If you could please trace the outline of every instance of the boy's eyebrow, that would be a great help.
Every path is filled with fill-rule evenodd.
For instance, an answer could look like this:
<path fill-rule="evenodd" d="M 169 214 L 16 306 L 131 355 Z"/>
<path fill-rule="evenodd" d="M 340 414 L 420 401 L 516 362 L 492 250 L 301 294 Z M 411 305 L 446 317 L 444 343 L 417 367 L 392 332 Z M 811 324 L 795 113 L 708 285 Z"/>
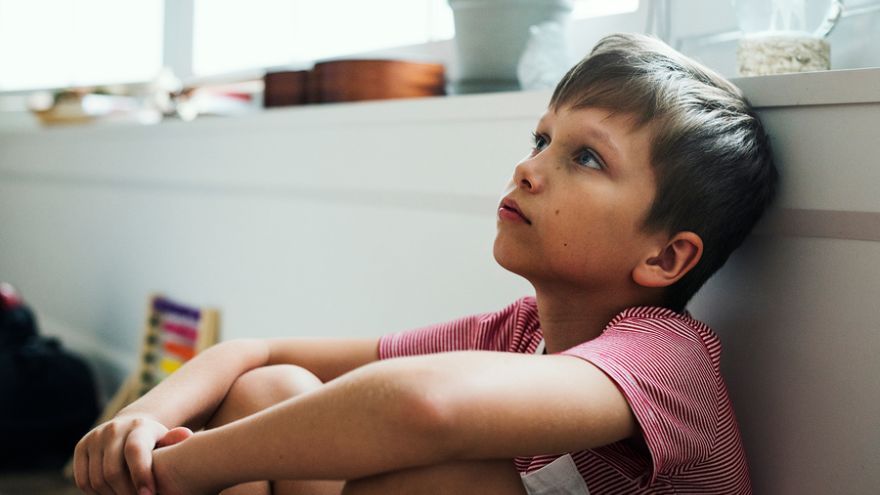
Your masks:
<path fill-rule="evenodd" d="M 619 156 L 619 149 L 611 138 L 609 134 L 604 131 L 597 129 L 593 127 L 587 127 L 584 133 L 605 145 L 608 148 L 617 156 Z"/>
<path fill-rule="evenodd" d="M 617 155 L 619 155 L 619 149 L 608 133 L 591 125 L 584 125 L 583 129 L 583 133 L 600 142 L 613 151 Z M 539 129 L 548 125 L 548 115 L 544 115 L 538 122 L 535 129 Z"/>
<path fill-rule="evenodd" d="M 579 132 L 580 137 L 586 136 L 588 139 L 601 145 L 603 149 L 599 150 L 600 159 L 603 160 L 606 167 L 613 171 L 617 169 L 620 158 L 620 150 L 607 132 L 590 125 L 584 125 Z"/>

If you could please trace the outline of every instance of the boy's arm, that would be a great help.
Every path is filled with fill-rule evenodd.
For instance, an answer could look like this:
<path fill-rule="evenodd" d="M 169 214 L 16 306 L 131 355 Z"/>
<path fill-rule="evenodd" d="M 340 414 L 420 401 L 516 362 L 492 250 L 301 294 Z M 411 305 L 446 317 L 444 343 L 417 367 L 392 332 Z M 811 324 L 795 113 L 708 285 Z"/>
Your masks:
<path fill-rule="evenodd" d="M 122 493 L 125 486 L 152 486 L 151 453 L 156 443 L 171 428 L 182 425 L 195 429 L 205 425 L 220 404 L 237 378 L 248 371 L 268 364 L 294 364 L 307 368 L 323 380 L 328 380 L 368 362 L 378 359 L 378 339 L 290 339 L 269 340 L 246 339 L 223 342 L 203 351 L 141 398 L 121 410 L 114 419 L 95 428 L 78 443 L 74 456 L 74 471 L 78 486 L 83 489 L 110 487 Z"/>
<path fill-rule="evenodd" d="M 612 380 L 599 369 L 578 358 L 563 355 L 543 356 L 473 351 L 394 359 L 364 366 L 319 389 L 232 424 L 199 434 L 178 444 L 154 451 L 155 472 L 161 493 L 205 493 L 254 479 L 352 479 L 409 467 L 434 464 L 455 459 L 511 458 L 520 455 L 575 451 L 611 443 L 630 436 L 638 430 L 628 404 Z"/>
<path fill-rule="evenodd" d="M 205 424 L 222 401 L 237 378 L 248 371 L 262 366 L 278 364 L 294 364 L 309 370 L 324 382 L 328 381 L 353 369 L 378 359 L 378 339 L 324 339 L 286 338 L 269 340 L 247 339 L 227 341 L 216 345 L 202 352 L 144 396 L 120 411 L 119 416 L 142 414 L 153 418 L 168 427 L 183 425 L 193 428 L 200 428 Z"/>
<path fill-rule="evenodd" d="M 267 365 L 282 364 L 295 364 L 308 370 L 325 383 L 354 369 L 379 359 L 378 350 L 378 338 L 351 339 L 311 338 L 284 338 L 266 340 L 269 351 Z"/>

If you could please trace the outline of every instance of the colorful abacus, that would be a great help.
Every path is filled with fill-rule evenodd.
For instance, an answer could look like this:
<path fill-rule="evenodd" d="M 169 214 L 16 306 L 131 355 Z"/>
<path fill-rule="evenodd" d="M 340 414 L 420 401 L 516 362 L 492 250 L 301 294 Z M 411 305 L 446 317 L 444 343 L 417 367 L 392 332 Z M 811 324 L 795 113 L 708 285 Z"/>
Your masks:
<path fill-rule="evenodd" d="M 175 371 L 184 363 L 190 359 L 200 350 L 216 342 L 216 316 L 214 311 L 189 307 L 160 296 L 154 296 L 151 302 L 141 363 L 139 395 L 143 395 L 163 379 Z"/>
<path fill-rule="evenodd" d="M 219 341 L 219 314 L 217 310 L 208 308 L 194 308 L 160 295 L 152 295 L 150 298 L 139 362 L 137 367 L 106 406 L 97 424 L 105 422 L 114 416 L 118 411 L 144 394 L 200 351 Z"/>

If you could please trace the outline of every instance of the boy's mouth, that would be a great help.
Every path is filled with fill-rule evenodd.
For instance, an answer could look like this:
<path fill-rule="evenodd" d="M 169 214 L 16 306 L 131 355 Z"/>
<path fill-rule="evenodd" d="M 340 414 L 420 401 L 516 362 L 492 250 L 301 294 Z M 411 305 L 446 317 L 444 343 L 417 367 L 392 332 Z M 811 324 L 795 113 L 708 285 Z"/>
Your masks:
<path fill-rule="evenodd" d="M 526 224 L 531 225 L 531 221 L 524 215 L 515 201 L 508 198 L 504 198 L 499 206 L 499 210 L 500 210 L 512 213 L 516 215 L 523 220 Z"/>

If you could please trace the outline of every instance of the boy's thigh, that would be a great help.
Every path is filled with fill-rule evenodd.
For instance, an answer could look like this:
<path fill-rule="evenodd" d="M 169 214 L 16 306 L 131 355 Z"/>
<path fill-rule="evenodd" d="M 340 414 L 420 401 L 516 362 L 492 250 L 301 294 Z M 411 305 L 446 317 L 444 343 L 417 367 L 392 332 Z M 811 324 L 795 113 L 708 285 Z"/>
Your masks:
<path fill-rule="evenodd" d="M 363 495 L 403 493 L 408 494 L 441 494 L 522 495 L 526 494 L 519 474 L 515 468 L 512 460 L 485 460 L 481 461 L 456 461 L 430 466 L 402 470 L 350 481 L 344 487 L 341 495 Z"/>

